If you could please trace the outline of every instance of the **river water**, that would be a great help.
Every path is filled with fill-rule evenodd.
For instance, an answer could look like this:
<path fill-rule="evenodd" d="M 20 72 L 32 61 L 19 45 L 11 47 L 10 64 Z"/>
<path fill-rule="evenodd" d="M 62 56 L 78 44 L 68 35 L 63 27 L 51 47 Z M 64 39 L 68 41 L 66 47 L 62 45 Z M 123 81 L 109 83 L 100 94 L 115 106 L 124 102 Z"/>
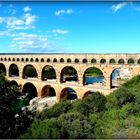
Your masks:
<path fill-rule="evenodd" d="M 105 82 L 105 78 L 102 76 L 95 76 L 91 77 L 86 77 L 85 79 L 85 83 L 88 84 L 98 83 L 102 83 Z M 112 75 L 112 79 L 113 81 L 118 74 L 118 72 L 114 72 Z"/>

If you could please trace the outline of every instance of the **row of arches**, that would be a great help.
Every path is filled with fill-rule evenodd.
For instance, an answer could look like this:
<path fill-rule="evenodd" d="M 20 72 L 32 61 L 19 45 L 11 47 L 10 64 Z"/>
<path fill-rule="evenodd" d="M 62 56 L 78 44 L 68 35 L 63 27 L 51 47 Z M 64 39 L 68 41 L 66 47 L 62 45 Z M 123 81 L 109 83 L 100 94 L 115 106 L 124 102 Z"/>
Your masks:
<path fill-rule="evenodd" d="M 85 58 L 84 58 L 81 60 L 80 60 L 77 58 L 76 57 L 73 61 L 71 58 L 67 58 L 66 60 L 63 58 L 58 59 L 56 58 L 51 59 L 49 58 L 46 59 L 42 58 L 41 59 L 37 58 L 20 58 L 22 59 L 18 58 L 8 58 L 4 57 L 6 58 L 0 58 L 1 61 L 9 61 L 24 62 L 46 62 L 50 63 L 48 62 L 59 63 L 65 63 L 63 62 L 68 63 L 81 63 L 79 62 L 86 63 L 90 63 L 97 64 L 97 60 L 94 58 L 93 58 L 90 60 L 89 60 Z M 127 63 L 129 64 L 133 64 L 135 63 L 140 64 L 140 59 L 136 60 L 132 59 L 134 58 L 128 58 L 130 59 L 126 60 L 122 58 L 118 59 L 120 60 L 116 60 L 113 58 L 109 60 L 108 63 L 110 64 L 123 64 Z M 107 60 L 103 58 L 101 59 L 100 59 L 99 63 L 102 64 L 103 64 L 107 63 Z"/>
<path fill-rule="evenodd" d="M 37 90 L 34 84 L 33 84 L 29 82 L 23 85 L 22 94 L 23 95 L 30 100 L 34 98 L 35 97 L 37 97 Z M 69 87 L 65 87 L 64 90 L 63 88 L 60 94 L 60 100 L 73 100 L 78 99 L 78 96 L 76 92 L 73 88 Z M 55 90 L 52 86 L 48 85 L 46 85 L 42 88 L 41 93 L 41 98 L 47 97 L 49 98 L 53 97 L 57 97 L 55 96 L 57 95 Z M 88 95 L 94 92 L 90 91 L 87 91 L 82 98 L 83 100 Z M 17 85 L 19 84 L 15 81 L 13 80 L 9 82 L 11 83 L 9 84 L 13 85 Z"/>
<path fill-rule="evenodd" d="M 83 80 L 82 78 L 83 84 L 84 85 L 91 85 L 95 87 L 96 88 L 101 87 L 105 87 L 106 83 L 106 80 L 103 73 L 99 68 L 94 67 L 90 67 L 86 69 L 83 75 Z M 62 70 L 60 76 L 60 82 L 63 83 L 70 82 L 76 84 L 78 84 L 79 80 L 78 74 L 75 68 L 71 66 L 65 66 Z M 56 71 L 52 66 L 48 65 L 46 65 L 42 70 L 41 76 L 41 80 L 44 81 L 52 81 L 56 82 L 57 77 L 56 72 Z M 38 79 L 38 75 L 36 70 L 34 66 L 30 65 L 26 65 L 23 69 L 22 77 L 23 79 L 34 78 Z M 17 65 L 15 64 L 11 64 L 9 67 L 9 76 L 12 77 L 19 77 L 19 70 Z M 111 74 L 110 77 L 110 88 L 117 87 L 113 85 L 113 81 L 115 78 L 116 77 L 114 73 L 118 73 L 119 72 L 115 69 L 114 69 Z M 0 70 L 2 70 L 6 75 L 6 68 L 4 64 L 0 63 Z"/>

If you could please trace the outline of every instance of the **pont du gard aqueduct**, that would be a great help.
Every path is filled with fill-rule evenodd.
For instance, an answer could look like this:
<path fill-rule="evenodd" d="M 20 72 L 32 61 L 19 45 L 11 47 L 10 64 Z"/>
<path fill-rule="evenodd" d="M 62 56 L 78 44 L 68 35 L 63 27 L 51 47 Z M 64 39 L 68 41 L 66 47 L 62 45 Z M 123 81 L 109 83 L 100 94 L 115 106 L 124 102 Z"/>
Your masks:
<path fill-rule="evenodd" d="M 58 102 L 63 98 L 67 98 L 67 88 L 71 88 L 76 94 L 77 98 L 82 99 L 86 96 L 91 92 L 99 91 L 105 95 L 109 94 L 114 89 L 112 75 L 115 70 L 119 68 L 127 69 L 129 71 L 130 77 L 140 74 L 140 54 L 0 54 L 0 70 L 3 71 L 7 79 L 13 83 L 21 85 L 22 93 L 29 92 L 31 88 L 36 96 L 41 97 L 48 96 L 52 96 L 51 92 L 53 91 L 53 95 L 57 97 L 56 98 Z M 85 80 L 86 80 L 86 72 L 90 67 L 98 68 L 102 73 L 103 78 L 104 76 L 104 80 L 102 83 L 92 84 L 87 84 Z M 64 73 L 70 69 L 72 69 L 75 71 L 68 77 L 73 77 L 70 81 Z M 33 69 L 29 69 L 28 73 L 26 72 L 27 66 Z M 49 71 L 47 75 L 44 75 L 45 71 Z M 31 76 L 32 74 L 33 72 L 33 76 Z"/>

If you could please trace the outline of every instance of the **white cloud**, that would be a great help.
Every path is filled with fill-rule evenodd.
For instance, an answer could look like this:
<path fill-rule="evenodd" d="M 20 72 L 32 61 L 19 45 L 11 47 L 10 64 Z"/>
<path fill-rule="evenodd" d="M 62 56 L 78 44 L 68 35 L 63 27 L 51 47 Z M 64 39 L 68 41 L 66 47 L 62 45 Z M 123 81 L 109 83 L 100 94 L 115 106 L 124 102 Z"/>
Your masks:
<path fill-rule="evenodd" d="M 28 13 L 24 15 L 25 21 L 26 26 L 27 25 L 31 25 L 32 23 L 36 21 L 37 16 L 33 15 L 32 15 L 29 13 Z"/>
<path fill-rule="evenodd" d="M 67 30 L 55 29 L 53 30 L 52 31 L 52 32 L 60 34 L 66 34 L 70 31 Z"/>
<path fill-rule="evenodd" d="M 11 47 L 18 50 L 26 50 L 26 52 L 31 51 L 36 51 L 38 52 L 40 50 L 44 50 L 44 51 L 50 48 L 51 47 L 52 47 L 50 42 L 48 41 L 47 37 L 45 37 L 40 35 L 30 34 L 24 33 L 20 33 L 15 37 L 14 37 L 12 42 Z"/>
<path fill-rule="evenodd" d="M 116 12 L 127 5 L 128 4 L 131 2 L 121 2 L 117 4 L 112 6 L 112 10 L 115 12 Z"/>
<path fill-rule="evenodd" d="M 0 37 L 6 37 L 8 36 L 13 37 L 17 35 L 10 30 L 6 30 L 4 31 L 0 31 Z"/>
<path fill-rule="evenodd" d="M 0 17 L 0 23 L 3 24 L 1 23 L 5 24 L 6 28 L 8 29 L 19 30 L 24 29 L 28 29 L 35 28 L 35 26 L 33 26 L 33 25 L 37 18 L 37 16 L 33 15 L 32 15 L 29 13 L 25 13 L 23 16 L 18 18 L 13 16 L 11 17 Z"/>
<path fill-rule="evenodd" d="M 27 6 L 23 8 L 24 13 L 25 12 L 28 12 L 32 10 L 29 6 Z"/>
<path fill-rule="evenodd" d="M 66 10 L 63 9 L 59 10 L 55 12 L 55 16 L 58 16 L 66 14 L 69 15 L 73 13 L 73 10 L 72 9 L 68 9 Z"/>
<path fill-rule="evenodd" d="M 50 41 L 47 37 L 42 35 L 32 34 L 21 32 L 17 34 L 15 35 L 17 36 L 14 36 L 10 45 L 10 49 L 13 53 L 14 51 L 19 52 L 23 52 L 21 53 L 26 52 L 24 53 L 29 52 L 27 53 L 32 52 L 37 53 L 41 52 L 39 53 L 50 52 L 60 52 L 62 50 L 62 46 L 61 46 L 57 43 L 54 41 Z"/>

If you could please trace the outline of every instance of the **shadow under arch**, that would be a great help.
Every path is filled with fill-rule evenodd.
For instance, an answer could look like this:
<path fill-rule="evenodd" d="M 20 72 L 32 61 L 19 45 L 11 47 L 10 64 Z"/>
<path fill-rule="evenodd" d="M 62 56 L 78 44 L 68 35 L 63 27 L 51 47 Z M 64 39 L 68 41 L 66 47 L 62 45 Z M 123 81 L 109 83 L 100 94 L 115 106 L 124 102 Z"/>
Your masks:
<path fill-rule="evenodd" d="M 26 98 L 29 98 L 30 100 L 34 98 L 35 97 L 37 97 L 37 90 L 35 86 L 33 86 L 35 85 L 29 82 L 28 82 L 26 83 L 25 83 L 22 90 L 22 94 L 26 96 Z"/>
<path fill-rule="evenodd" d="M 93 92 L 95 91 L 89 91 L 91 90 L 87 91 L 86 91 L 83 96 L 82 99 L 84 99 L 90 95 L 95 93 Z"/>
<path fill-rule="evenodd" d="M 29 64 L 27 65 L 25 65 L 23 69 L 22 76 L 23 79 L 32 78 L 37 78 L 37 76 L 38 78 L 37 71 L 33 65 Z"/>
<path fill-rule="evenodd" d="M 42 98 L 45 97 L 52 97 L 56 96 L 56 94 L 55 90 L 52 86 L 48 85 L 46 85 L 42 88 L 41 92 L 41 96 Z"/>
<path fill-rule="evenodd" d="M 50 65 L 45 65 L 47 66 L 44 66 L 42 70 L 42 74 L 41 77 L 42 81 L 47 81 L 49 79 L 50 80 L 55 79 L 56 81 L 56 72 L 54 68 Z"/>
<path fill-rule="evenodd" d="M 0 63 L 0 70 L 5 76 L 6 74 L 6 68 L 4 64 L 2 63 Z"/>
<path fill-rule="evenodd" d="M 9 77 L 19 76 L 19 70 L 17 65 L 15 64 L 11 64 L 9 67 Z"/>
<path fill-rule="evenodd" d="M 18 86 L 18 84 L 15 80 L 11 80 L 13 81 L 10 81 L 10 85 L 13 86 L 14 85 Z"/>
<path fill-rule="evenodd" d="M 70 66 L 66 66 L 61 70 L 60 81 L 61 83 L 65 83 L 67 81 L 73 81 L 78 82 L 78 76 L 77 71 L 74 67 Z"/>
<path fill-rule="evenodd" d="M 98 68 L 93 66 L 94 67 L 90 67 L 88 68 L 84 71 L 83 80 L 83 85 L 88 85 L 97 83 L 102 85 L 100 86 L 104 86 L 105 84 L 105 78 L 102 71 Z"/>
<path fill-rule="evenodd" d="M 78 98 L 77 95 L 77 94 L 73 88 L 67 87 L 63 89 L 62 90 L 60 96 L 60 100 L 73 100 Z"/>

